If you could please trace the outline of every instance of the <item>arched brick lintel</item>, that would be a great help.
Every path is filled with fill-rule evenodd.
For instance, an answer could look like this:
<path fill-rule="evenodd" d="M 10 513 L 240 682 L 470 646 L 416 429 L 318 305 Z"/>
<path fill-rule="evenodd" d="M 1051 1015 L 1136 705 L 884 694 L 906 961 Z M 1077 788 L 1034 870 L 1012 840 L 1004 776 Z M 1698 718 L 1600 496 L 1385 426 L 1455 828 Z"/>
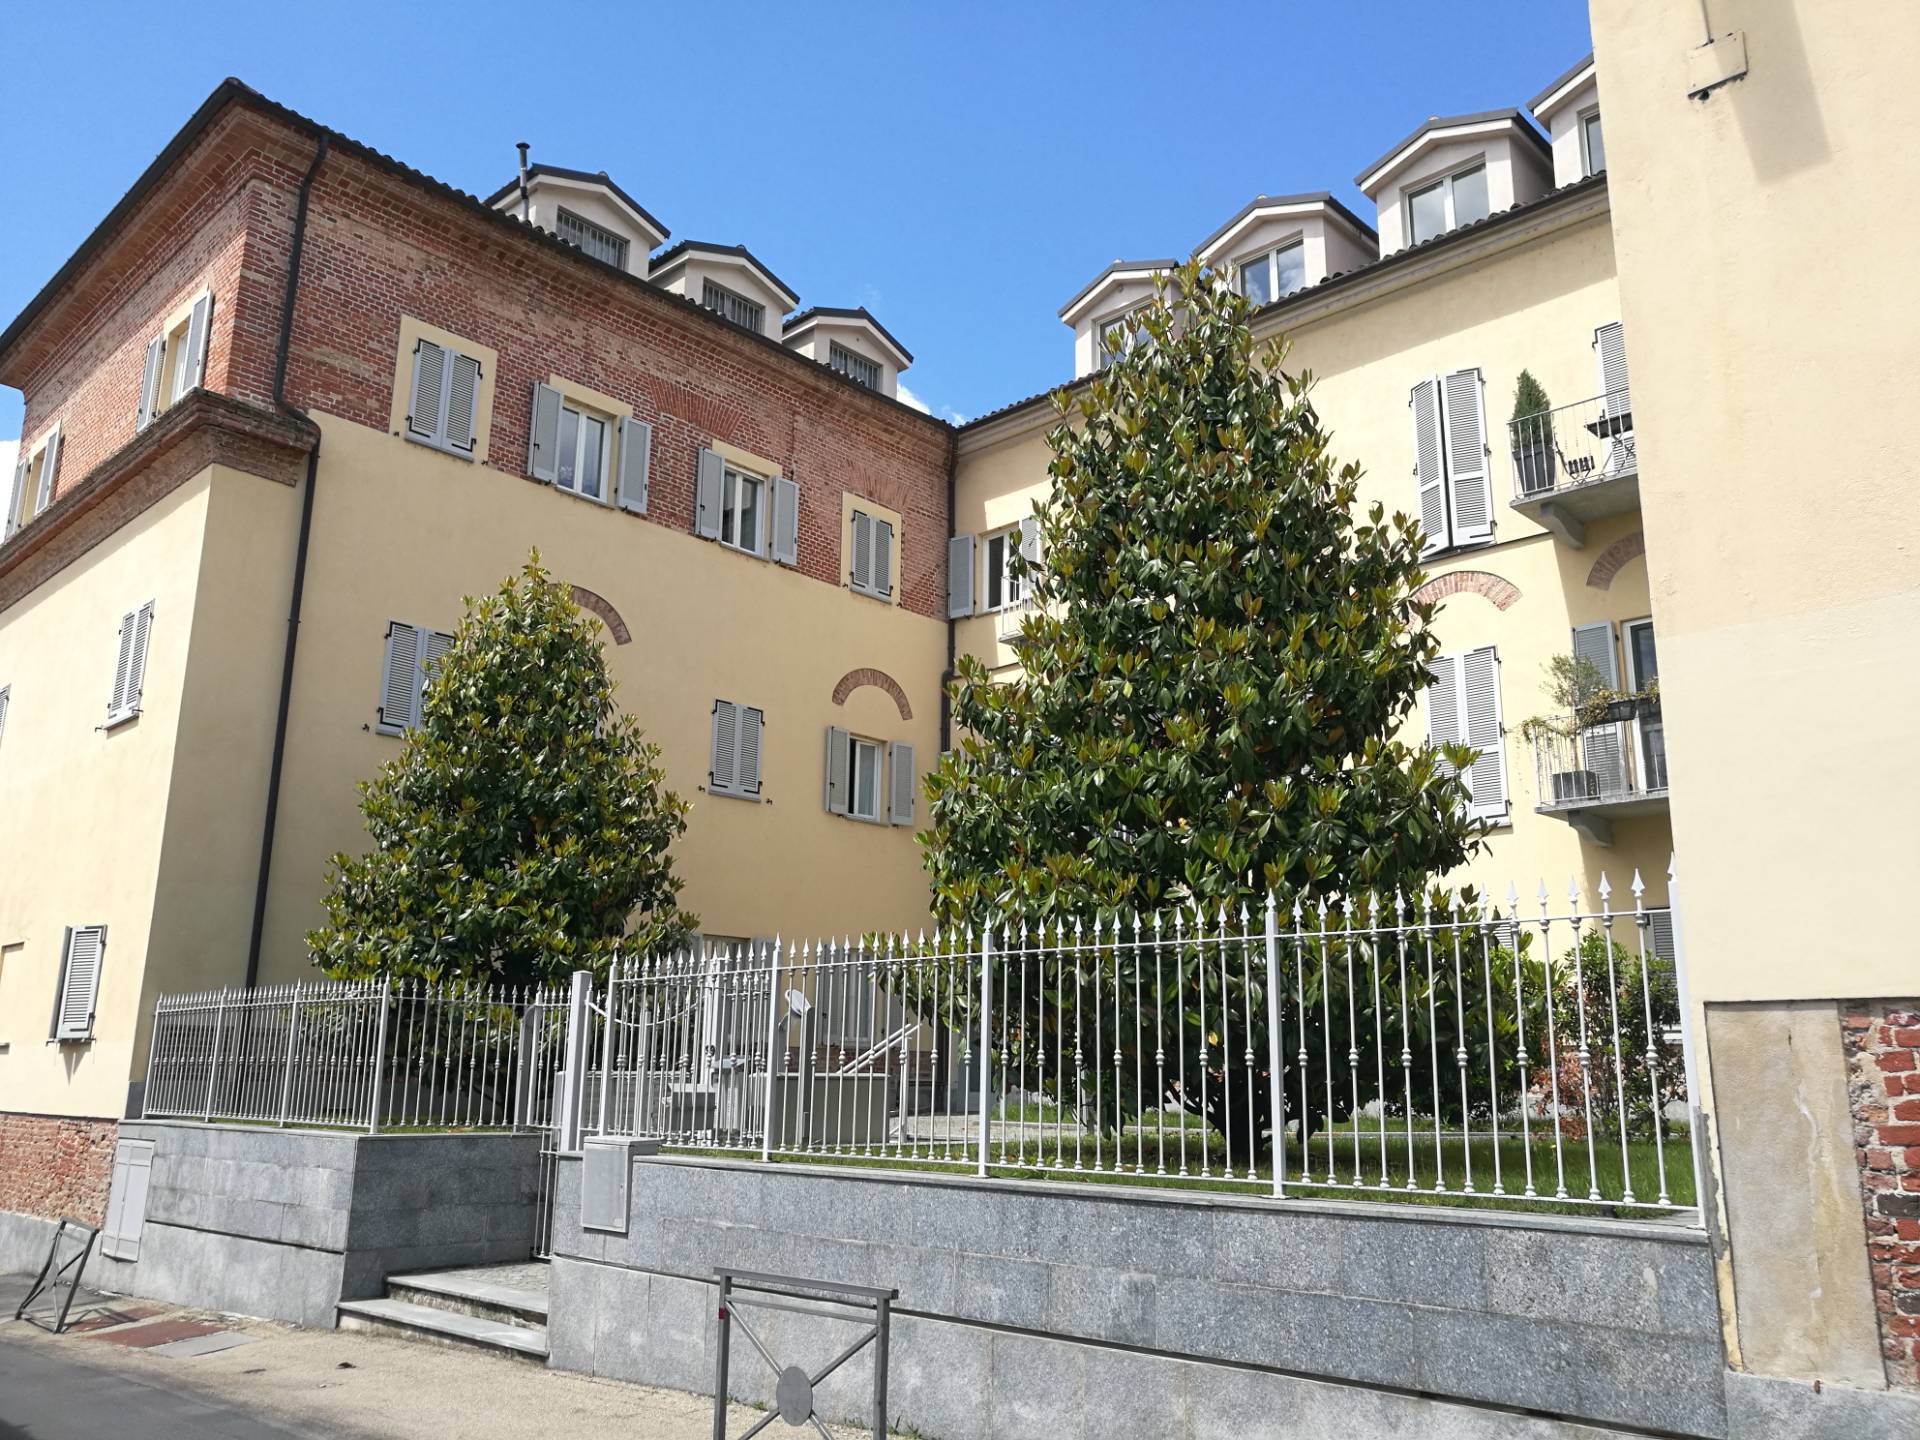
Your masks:
<path fill-rule="evenodd" d="M 897 681 L 884 671 L 868 667 L 861 667 L 847 672 L 836 684 L 832 693 L 833 703 L 843 706 L 851 693 L 862 686 L 872 686 L 885 692 L 893 699 L 902 720 L 910 721 L 913 717 L 911 706 L 903 689 Z"/>
<path fill-rule="evenodd" d="M 596 615 L 604 622 L 616 645 L 627 645 L 631 639 L 630 631 L 617 609 L 601 595 L 576 583 L 571 589 L 572 598 L 578 605 Z"/>
<path fill-rule="evenodd" d="M 1587 577 L 1586 583 L 1589 587 L 1604 590 L 1609 589 L 1613 579 L 1627 563 L 1646 554 L 1644 531 L 1635 531 L 1617 540 L 1598 556 Z"/>
<path fill-rule="evenodd" d="M 1509 581 L 1491 572 L 1475 570 L 1460 570 L 1433 577 L 1415 591 L 1412 598 L 1420 602 L 1432 602 L 1457 593 L 1473 593 L 1481 596 L 1503 611 L 1511 607 L 1521 596 L 1521 591 Z"/>

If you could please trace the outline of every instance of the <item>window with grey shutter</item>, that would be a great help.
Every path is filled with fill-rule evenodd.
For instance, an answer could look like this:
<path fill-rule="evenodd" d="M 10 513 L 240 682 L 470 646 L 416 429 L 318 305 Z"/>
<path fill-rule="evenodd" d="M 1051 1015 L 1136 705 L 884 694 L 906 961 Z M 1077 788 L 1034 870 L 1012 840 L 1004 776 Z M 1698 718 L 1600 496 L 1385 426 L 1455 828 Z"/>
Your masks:
<path fill-rule="evenodd" d="M 849 584 L 857 592 L 881 599 L 891 598 L 891 573 L 893 530 L 891 523 L 856 509 L 851 516 L 851 549 Z"/>
<path fill-rule="evenodd" d="M 1677 960 L 1674 918 L 1671 910 L 1661 910 L 1648 913 L 1646 948 L 1648 954 L 1670 964 Z"/>
<path fill-rule="evenodd" d="M 1439 656 L 1429 663 L 1431 682 L 1426 692 L 1428 743 L 1437 749 L 1464 742 L 1459 656 Z M 1443 754 L 1439 763 L 1443 772 L 1450 775 L 1457 773 L 1451 762 Z"/>
<path fill-rule="evenodd" d="M 532 479 L 550 484 L 555 482 L 558 467 L 560 418 L 563 398 L 559 391 L 545 384 L 535 382 L 529 438 L 528 474 Z"/>
<path fill-rule="evenodd" d="M 450 634 L 390 620 L 384 644 L 380 691 L 375 728 L 377 733 L 397 737 L 420 722 L 424 694 L 453 638 Z"/>
<path fill-rule="evenodd" d="M 771 558 L 777 563 L 789 566 L 797 566 L 798 512 L 798 483 L 780 475 L 772 479 Z"/>
<path fill-rule="evenodd" d="M 106 721 L 109 728 L 134 718 L 140 713 L 145 668 L 155 602 L 149 602 L 124 616 L 120 628 L 114 679 Z"/>
<path fill-rule="evenodd" d="M 745 798 L 757 798 L 761 792 L 761 755 L 764 711 L 724 700 L 715 700 L 712 713 L 709 792 Z"/>
<path fill-rule="evenodd" d="M 949 537 L 947 558 L 948 618 L 961 618 L 972 615 L 975 607 L 975 536 L 968 534 Z"/>
<path fill-rule="evenodd" d="M 10 686 L 6 687 L 0 687 L 0 744 L 4 743 L 5 726 L 10 702 Z"/>
<path fill-rule="evenodd" d="M 1627 758 L 1629 751 L 1625 724 L 1610 722 L 1582 729 L 1579 740 L 1583 769 L 1591 773 L 1596 794 L 1603 797 L 1619 795 L 1627 789 Z M 1571 650 L 1577 661 L 1584 661 L 1591 666 L 1600 686 L 1616 693 L 1621 687 L 1613 624 L 1601 622 L 1572 628 Z"/>
<path fill-rule="evenodd" d="M 619 442 L 620 454 L 617 481 L 617 498 L 619 507 L 636 514 L 645 514 L 647 510 L 652 431 L 650 423 L 623 417 L 619 423 Z"/>
<path fill-rule="evenodd" d="M 1609 442 L 1605 473 L 1609 478 L 1637 471 L 1628 370 L 1623 327 L 1618 321 L 1596 328 L 1594 345 L 1603 393 L 1604 430 Z"/>
<path fill-rule="evenodd" d="M 210 328 L 211 296 L 209 292 L 197 298 L 192 307 L 182 351 L 176 363 L 172 398 L 175 402 L 203 383 Z"/>
<path fill-rule="evenodd" d="M 142 430 L 154 419 L 159 407 L 159 392 L 163 370 L 166 341 L 164 336 L 156 336 L 146 348 L 136 418 L 136 431 Z"/>
<path fill-rule="evenodd" d="M 415 344 L 412 386 L 405 433 L 408 438 L 452 453 L 471 456 L 477 445 L 477 408 L 482 371 L 479 360 L 421 337 Z"/>
<path fill-rule="evenodd" d="M 1490 468 L 1483 409 L 1483 383 L 1478 369 L 1462 369 L 1442 377 L 1442 393 L 1450 537 L 1454 546 L 1490 539 L 1494 530 Z"/>
<path fill-rule="evenodd" d="M 875 518 L 872 523 L 872 557 L 871 566 L 872 592 L 877 598 L 890 599 L 893 593 L 892 566 L 894 528 L 891 522 Z"/>
<path fill-rule="evenodd" d="M 914 745 L 903 742 L 891 742 L 888 747 L 889 819 L 892 825 L 912 825 L 914 820 L 914 804 L 917 787 Z"/>
<path fill-rule="evenodd" d="M 849 583 L 853 590 L 870 593 L 872 566 L 872 519 L 864 513 L 857 510 L 851 516 L 850 537 L 851 554 L 849 564 Z"/>
<path fill-rule="evenodd" d="M 1466 776 L 1471 798 L 1470 815 L 1495 822 L 1505 820 L 1509 812 L 1497 654 L 1492 647 L 1482 647 L 1461 657 L 1461 690 L 1465 719 L 1465 742 L 1479 751 Z"/>
<path fill-rule="evenodd" d="M 825 809 L 832 814 L 845 816 L 850 814 L 850 733 L 838 727 L 829 727 L 826 734 L 823 799 Z"/>
<path fill-rule="evenodd" d="M 99 979 L 103 961 L 106 932 L 104 924 L 66 929 L 52 1035 L 55 1040 L 83 1040 L 92 1038 Z"/>
<path fill-rule="evenodd" d="M 1419 381 L 1413 388 L 1410 400 L 1414 426 L 1414 464 L 1419 520 L 1425 539 L 1425 552 L 1430 553 L 1445 548 L 1449 543 L 1445 489 L 1446 479 L 1442 456 L 1439 381 L 1433 377 Z"/>
<path fill-rule="evenodd" d="M 28 457 L 20 460 L 16 466 L 3 523 L 0 527 L 0 541 L 11 538 L 21 523 L 27 479 L 32 460 Z"/>
<path fill-rule="evenodd" d="M 44 447 L 40 464 L 34 512 L 36 516 L 43 512 L 52 501 L 61 446 L 61 426 L 57 423 L 50 433 Z"/>
<path fill-rule="evenodd" d="M 716 540 L 720 539 L 725 478 L 725 464 L 722 456 L 712 449 L 702 448 L 697 455 L 695 533 L 701 537 Z"/>

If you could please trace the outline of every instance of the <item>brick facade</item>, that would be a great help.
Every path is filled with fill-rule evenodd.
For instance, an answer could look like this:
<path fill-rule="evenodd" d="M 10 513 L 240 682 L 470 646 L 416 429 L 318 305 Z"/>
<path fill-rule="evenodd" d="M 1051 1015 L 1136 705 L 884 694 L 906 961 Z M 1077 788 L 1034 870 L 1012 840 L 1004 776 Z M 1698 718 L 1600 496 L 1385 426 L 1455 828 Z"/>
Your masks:
<path fill-rule="evenodd" d="M 113 1120 L 0 1112 L 0 1210 L 51 1219 L 72 1218 L 97 1227 L 105 1217 L 118 1122 Z"/>
<path fill-rule="evenodd" d="M 1920 1001 L 1854 1001 L 1843 1006 L 1843 1022 L 1873 1288 L 1888 1382 L 1895 1387 L 1920 1390 Z"/>

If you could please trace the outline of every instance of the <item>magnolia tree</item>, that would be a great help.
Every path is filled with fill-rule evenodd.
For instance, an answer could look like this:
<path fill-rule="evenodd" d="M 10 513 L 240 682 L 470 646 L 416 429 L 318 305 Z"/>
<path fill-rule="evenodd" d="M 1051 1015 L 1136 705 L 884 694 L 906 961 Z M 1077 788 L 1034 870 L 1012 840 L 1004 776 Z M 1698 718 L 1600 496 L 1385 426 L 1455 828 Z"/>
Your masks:
<path fill-rule="evenodd" d="M 537 554 L 491 596 L 473 602 L 425 688 L 419 723 L 404 736 L 401 750 L 360 793 L 373 848 L 363 856 L 334 855 L 330 866 L 326 925 L 307 936 L 312 961 L 336 979 L 375 974 L 517 983 L 557 980 L 575 969 L 603 969 L 616 950 L 646 948 L 679 935 L 694 923 L 681 909 L 669 848 L 685 829 L 686 804 L 666 788 L 657 747 L 644 740 L 636 720 L 619 709 L 594 624 L 539 564 Z"/>
<path fill-rule="evenodd" d="M 1213 918 L 1244 906 L 1257 918 L 1268 892 L 1316 901 L 1424 893 L 1430 878 L 1457 868 L 1478 845 L 1459 778 L 1473 752 L 1405 742 L 1437 648 L 1428 605 L 1416 600 L 1422 539 L 1415 520 L 1357 504 L 1358 466 L 1339 463 L 1310 398 L 1310 377 L 1286 370 L 1284 345 L 1252 338 L 1249 302 L 1190 261 L 1107 347 L 1119 357 L 1077 392 L 1054 397 L 1062 419 L 1050 434 L 1052 497 L 1038 509 L 1043 559 L 1014 561 L 1034 602 L 1016 643 L 1024 674 L 998 682 L 973 658 L 962 658 L 952 693 L 960 740 L 929 779 L 930 827 L 922 837 L 937 908 L 946 923 L 1043 928 L 1060 918 L 1183 908 Z M 1199 1027 L 1200 1014 L 1252 1016 L 1249 1049 L 1265 1063 L 1264 970 L 1204 963 L 1198 950 L 1154 977 L 1123 947 L 1094 952 L 1094 978 L 1067 976 L 1083 1009 L 1044 993 L 1008 1024 L 1025 1055 L 1072 1055 L 1050 1016 L 1106 1005 L 1105 1034 L 1124 1038 L 1187 1048 L 1189 1076 L 1220 1063 L 1221 1039 Z M 1251 1126 L 1236 1118 L 1231 1146 L 1265 1148 L 1276 1121 L 1259 1084 Z M 1184 1093 L 1130 1095 L 1119 1109 L 1168 1103 L 1208 1111 L 1191 1080 Z M 1389 987 L 1379 1005 L 1403 1017 L 1416 998 Z M 1113 1074 L 1157 1073 L 1127 1053 Z M 1325 1037 L 1286 1033 L 1290 1061 L 1302 1047 Z M 1079 1077 L 1055 1073 L 1049 1082 L 1071 1092 Z M 1311 1102 L 1297 1118 L 1310 1129 L 1321 1116 Z M 1404 1045 L 1397 1025 L 1389 1046 L 1398 1067 Z"/>

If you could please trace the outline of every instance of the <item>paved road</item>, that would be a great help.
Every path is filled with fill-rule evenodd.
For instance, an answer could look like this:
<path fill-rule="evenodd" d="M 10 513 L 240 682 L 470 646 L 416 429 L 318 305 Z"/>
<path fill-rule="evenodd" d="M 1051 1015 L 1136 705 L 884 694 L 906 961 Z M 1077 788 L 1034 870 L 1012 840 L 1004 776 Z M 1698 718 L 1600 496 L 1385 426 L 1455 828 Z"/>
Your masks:
<path fill-rule="evenodd" d="M 317 1440 L 324 1432 L 317 1428 L 292 1429 L 266 1421 L 232 1403 L 174 1388 L 165 1376 L 128 1373 L 83 1362 L 75 1347 L 86 1342 L 74 1339 L 59 1345 L 37 1344 L 0 1331 L 0 1440 L 90 1440 L 118 1436 L 133 1440 Z"/>

